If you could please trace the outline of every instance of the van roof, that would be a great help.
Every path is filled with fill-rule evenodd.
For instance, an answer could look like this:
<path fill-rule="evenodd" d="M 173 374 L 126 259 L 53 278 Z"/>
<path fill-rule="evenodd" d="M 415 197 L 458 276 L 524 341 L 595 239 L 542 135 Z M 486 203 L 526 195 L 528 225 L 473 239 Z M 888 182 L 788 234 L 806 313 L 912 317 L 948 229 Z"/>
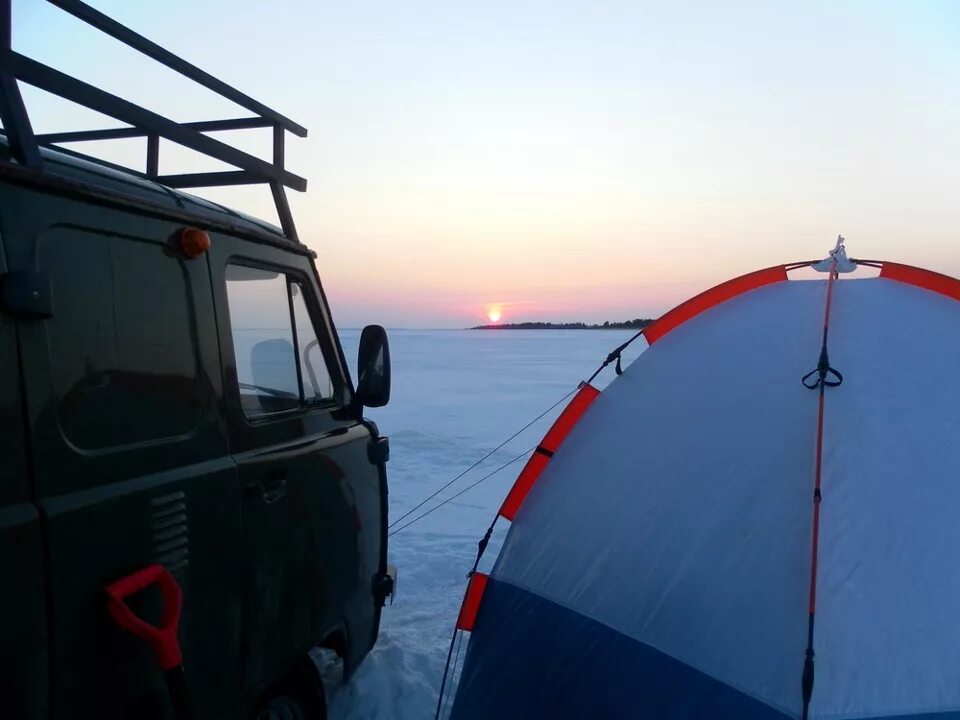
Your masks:
<path fill-rule="evenodd" d="M 115 198 L 122 204 L 124 199 L 149 205 L 176 215 L 187 214 L 212 225 L 294 249 L 303 253 L 305 246 L 286 238 L 279 227 L 219 204 L 169 187 L 121 167 L 75 155 L 64 149 L 41 147 L 40 151 L 43 161 L 43 175 L 53 181 L 60 180 L 60 184 L 93 191 L 100 191 Z M 12 158 L 8 138 L 0 129 L 0 177 L 12 174 L 40 176 L 25 169 L 23 173 L 16 173 L 19 167 Z"/>

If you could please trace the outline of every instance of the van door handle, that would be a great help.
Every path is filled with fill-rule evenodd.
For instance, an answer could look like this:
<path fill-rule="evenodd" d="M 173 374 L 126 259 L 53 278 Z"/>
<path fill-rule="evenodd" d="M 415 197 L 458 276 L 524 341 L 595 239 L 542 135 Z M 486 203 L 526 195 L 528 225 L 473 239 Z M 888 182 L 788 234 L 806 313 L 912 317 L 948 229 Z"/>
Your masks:
<path fill-rule="evenodd" d="M 287 494 L 287 479 L 285 474 L 277 474 L 263 478 L 259 484 L 261 499 L 267 504 L 273 504 L 280 500 Z"/>

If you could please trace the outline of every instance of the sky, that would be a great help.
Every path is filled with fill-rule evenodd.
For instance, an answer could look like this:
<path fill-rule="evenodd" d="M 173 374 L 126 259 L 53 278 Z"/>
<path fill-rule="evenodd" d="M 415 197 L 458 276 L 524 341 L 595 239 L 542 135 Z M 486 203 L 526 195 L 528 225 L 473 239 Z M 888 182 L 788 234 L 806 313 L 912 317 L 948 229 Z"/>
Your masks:
<path fill-rule="evenodd" d="M 93 0 L 92 5 L 310 129 L 307 139 L 287 137 L 288 169 L 309 178 L 308 192 L 290 194 L 301 240 L 312 248 L 338 325 L 351 328 L 374 322 L 391 327 L 462 327 L 484 322 L 491 306 L 500 308 L 504 320 L 599 321 L 655 316 L 717 282 L 767 265 L 823 257 L 842 232 L 852 256 L 897 260 L 960 276 L 960 2 L 616 2 L 612 1 L 354 2 L 167 0 L 163 3 Z M 14 0 L 14 49 L 181 122 L 239 116 L 244 112 L 39 0 Z M 113 122 L 25 87 L 25 97 L 37 132 L 113 126 Z M 268 189 L 248 186 L 197 193 L 275 222 Z M 161 173 L 219 169 L 216 163 L 165 144 L 161 150 Z M 142 141 L 126 141 L 96 150 L 105 158 L 142 165 Z M 268 130 L 216 136 L 267 158 Z"/>

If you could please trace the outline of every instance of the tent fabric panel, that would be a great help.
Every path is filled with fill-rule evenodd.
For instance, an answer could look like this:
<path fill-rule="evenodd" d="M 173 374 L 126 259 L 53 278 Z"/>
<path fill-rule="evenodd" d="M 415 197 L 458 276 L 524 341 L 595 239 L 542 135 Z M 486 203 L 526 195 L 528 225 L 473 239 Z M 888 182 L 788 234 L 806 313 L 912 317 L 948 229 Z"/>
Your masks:
<path fill-rule="evenodd" d="M 960 541 L 960 305 L 948 296 L 883 277 L 874 279 L 841 281 L 836 285 L 829 340 L 831 364 L 844 374 L 843 385 L 826 390 L 826 403 L 818 596 L 815 646 L 817 671 L 812 707 L 825 718 L 858 711 L 865 715 L 904 714 L 960 709 L 960 570 L 956 552 Z"/>
<path fill-rule="evenodd" d="M 960 710 L 948 710 L 946 711 L 922 712 L 918 714 L 900 715 L 883 715 L 866 718 L 862 720 L 960 720 Z M 861 720 L 861 716 L 857 715 L 851 715 L 840 720 Z"/>
<path fill-rule="evenodd" d="M 781 265 L 761 270 L 738 277 L 720 284 L 688 300 L 667 312 L 643 331 L 644 336 L 649 344 L 652 345 L 677 327 L 707 310 L 742 294 L 769 284 L 787 280 L 787 272 L 785 267 Z"/>
<path fill-rule="evenodd" d="M 491 575 L 538 593 L 730 684 L 743 683 L 744 690 L 774 707 L 800 710 L 799 686 L 806 640 L 813 451 L 816 427 L 816 395 L 803 387 L 799 379 L 815 365 L 821 341 L 825 281 L 777 283 L 743 294 L 688 321 L 650 348 L 607 387 L 566 440 L 516 516 Z"/>
<path fill-rule="evenodd" d="M 743 720 L 787 720 L 791 717 L 658 651 L 578 613 L 515 586 L 490 579 L 471 640 L 451 715 L 452 720 L 563 718 L 618 719 L 628 717 L 669 718 L 673 720 L 693 720 L 707 717 Z"/>

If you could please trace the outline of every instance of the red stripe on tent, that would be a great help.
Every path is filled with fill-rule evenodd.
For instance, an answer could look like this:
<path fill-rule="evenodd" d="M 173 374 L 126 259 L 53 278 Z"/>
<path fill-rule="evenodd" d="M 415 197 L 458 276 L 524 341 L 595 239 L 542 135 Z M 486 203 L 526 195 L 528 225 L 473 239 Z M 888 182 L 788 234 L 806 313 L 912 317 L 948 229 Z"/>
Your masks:
<path fill-rule="evenodd" d="M 474 572 L 471 576 L 458 617 L 455 629 L 468 631 L 472 631 L 474 626 L 477 614 L 488 579 L 488 575 L 478 572 Z"/>
<path fill-rule="evenodd" d="M 584 384 L 568 405 L 559 416 L 545 436 L 524 467 L 500 508 L 499 514 L 505 518 L 512 521 L 529 492 L 557 449 L 582 416 L 589 406 L 601 392 L 589 384 Z"/>
<path fill-rule="evenodd" d="M 600 391 L 591 385 L 584 384 L 548 431 L 540 445 L 551 453 L 555 453 L 563 441 L 595 399 L 599 396 Z"/>
<path fill-rule="evenodd" d="M 549 460 L 547 456 L 535 451 L 517 478 L 510 492 L 505 499 L 499 513 L 503 517 L 512 521 L 524 499 L 532 488 L 536 480 L 548 464 Z"/>
<path fill-rule="evenodd" d="M 946 296 L 956 300 L 960 300 L 960 280 L 953 277 L 917 267 L 888 262 L 884 262 L 881 267 L 880 277 L 891 279 L 923 288 Z"/>
<path fill-rule="evenodd" d="M 650 346 L 678 326 L 709 309 L 748 291 L 788 279 L 785 266 L 781 265 L 761 270 L 738 277 L 718 285 L 688 300 L 669 311 L 645 329 L 643 334 Z"/>

